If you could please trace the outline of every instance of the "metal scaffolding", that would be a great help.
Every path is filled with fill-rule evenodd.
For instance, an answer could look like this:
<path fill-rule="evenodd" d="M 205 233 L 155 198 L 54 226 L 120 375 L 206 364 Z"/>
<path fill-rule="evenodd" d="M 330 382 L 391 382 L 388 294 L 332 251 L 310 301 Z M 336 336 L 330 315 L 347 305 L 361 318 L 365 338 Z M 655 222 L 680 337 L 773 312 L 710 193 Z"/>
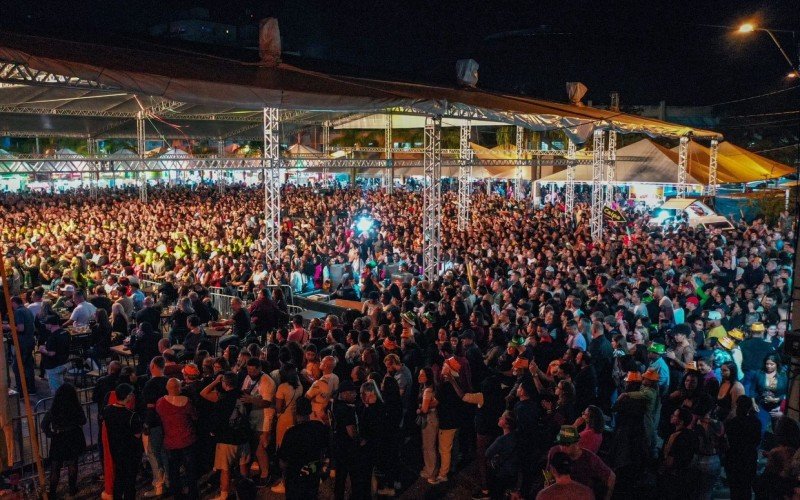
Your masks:
<path fill-rule="evenodd" d="M 92 199 L 96 200 L 98 195 L 99 171 L 98 172 L 89 173 L 89 185 L 90 195 Z M 97 152 L 97 142 L 93 139 L 89 138 L 87 141 L 87 155 L 91 157 L 92 156 L 96 156 Z M 95 169 L 99 170 L 99 165 L 94 165 Z"/>
<path fill-rule="evenodd" d="M 392 163 L 392 150 L 393 146 L 392 135 L 392 115 L 387 113 L 386 117 L 384 142 L 386 165 L 384 172 L 384 186 L 390 195 L 393 191 L 394 181 Z"/>
<path fill-rule="evenodd" d="M 330 153 L 331 149 L 330 144 L 330 128 L 331 126 L 329 121 L 325 121 L 322 125 L 322 150 L 323 156 L 328 157 Z M 324 167 L 322 171 L 322 181 L 327 182 L 328 180 L 329 172 L 327 167 Z"/>
<path fill-rule="evenodd" d="M 471 197 L 472 168 L 473 152 L 469 144 L 470 132 L 470 123 L 468 122 L 460 127 L 459 156 L 458 184 L 457 215 L 457 227 L 459 231 L 465 230 L 469 224 L 470 217 Z"/>
<path fill-rule="evenodd" d="M 575 191 L 576 151 L 576 144 L 571 140 L 568 141 L 568 151 L 567 158 L 568 162 L 567 173 L 566 192 L 565 197 L 566 209 L 565 213 L 568 218 L 574 217 Z"/>
<path fill-rule="evenodd" d="M 514 198 L 517 200 L 523 200 L 522 186 L 523 168 L 522 163 L 517 163 L 515 170 L 514 187 Z M 523 159 L 524 141 L 524 128 L 518 125 L 516 128 L 516 157 L 519 161 Z"/>
<path fill-rule="evenodd" d="M 145 131 L 145 119 L 144 112 L 140 111 L 136 117 L 137 147 L 137 153 L 140 159 L 144 159 L 146 148 L 145 142 L 146 138 Z M 140 187 L 140 201 L 143 203 L 147 203 L 148 199 L 147 180 L 145 168 L 146 168 L 146 164 L 142 162 L 139 162 L 139 174 L 138 172 Z"/>
<path fill-rule="evenodd" d="M 614 186 L 616 170 L 616 146 L 617 136 L 615 131 L 611 130 L 608 137 L 608 145 L 606 171 L 606 188 L 604 204 L 610 206 L 614 200 Z"/>
<path fill-rule="evenodd" d="M 602 189 L 603 185 L 604 163 L 605 154 L 604 147 L 604 131 L 601 129 L 595 129 L 593 134 L 592 177 L 592 182 L 590 226 L 591 234 L 593 241 L 598 241 L 602 238 L 603 228 L 603 193 Z"/>
<path fill-rule="evenodd" d="M 225 172 L 222 168 L 217 171 L 217 176 L 216 180 L 218 191 L 220 195 L 224 194 L 225 190 L 225 185 L 226 181 L 225 177 Z M 217 154 L 218 158 L 223 158 L 225 154 L 224 148 L 225 146 L 225 141 L 221 139 L 217 141 Z M 215 163 L 215 165 L 219 165 L 222 161 Z"/>
<path fill-rule="evenodd" d="M 432 280 L 438 277 L 441 239 L 441 170 L 442 166 L 441 155 L 441 117 L 429 117 L 426 121 L 424 132 L 424 144 L 425 150 L 423 162 L 423 219 L 422 223 L 423 241 L 423 274 L 426 280 Z"/>
<path fill-rule="evenodd" d="M 265 204 L 265 230 L 264 249 L 267 261 L 274 261 L 280 258 L 280 230 L 281 226 L 280 211 L 281 202 L 280 197 L 280 168 L 281 164 L 280 153 L 280 113 L 278 108 L 263 108 L 263 144 L 262 153 L 264 188 Z"/>
<path fill-rule="evenodd" d="M 685 136 L 680 137 L 679 150 L 679 155 L 678 174 L 677 187 L 676 189 L 678 198 L 685 198 L 687 189 L 686 187 L 688 163 L 688 148 L 689 138 Z"/>
<path fill-rule="evenodd" d="M 717 196 L 718 181 L 717 178 L 718 156 L 719 141 L 716 139 L 712 139 L 710 143 L 709 176 L 707 190 L 707 196 Z"/>

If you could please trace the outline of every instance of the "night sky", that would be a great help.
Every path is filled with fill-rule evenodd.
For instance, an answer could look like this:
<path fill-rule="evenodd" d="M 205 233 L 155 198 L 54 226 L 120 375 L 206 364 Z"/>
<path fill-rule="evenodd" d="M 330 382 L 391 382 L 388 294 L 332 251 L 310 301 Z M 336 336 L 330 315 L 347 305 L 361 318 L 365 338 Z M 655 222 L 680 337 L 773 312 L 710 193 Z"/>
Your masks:
<path fill-rule="evenodd" d="M 176 17 L 176 12 L 194 6 L 208 6 L 212 19 L 239 24 L 275 14 L 279 18 L 285 50 L 298 54 L 312 66 L 346 74 L 452 84 L 456 59 L 470 57 L 479 61 L 481 87 L 561 101 L 566 100 L 565 81 L 582 81 L 590 88 L 587 99 L 606 104 L 610 90 L 620 91 L 622 104 L 657 104 L 661 99 L 672 105 L 706 105 L 737 99 L 792 86 L 786 78 L 789 66 L 764 32 L 745 36 L 701 24 L 737 26 L 744 20 L 755 20 L 759 25 L 776 29 L 800 30 L 800 0 L 754 1 L 715 0 L 711 1 L 558 1 L 548 0 L 506 1 L 445 0 L 367 1 L 297 0 L 293 1 L 207 0 L 203 1 L 147 0 L 16 1 L 1 0 L 0 27 L 83 39 L 120 34 L 137 37 L 153 25 Z M 765 102 L 752 102 L 752 109 L 797 109 L 800 92 L 791 90 Z M 796 60 L 799 40 L 793 40 L 791 34 L 777 34 L 786 49 Z"/>

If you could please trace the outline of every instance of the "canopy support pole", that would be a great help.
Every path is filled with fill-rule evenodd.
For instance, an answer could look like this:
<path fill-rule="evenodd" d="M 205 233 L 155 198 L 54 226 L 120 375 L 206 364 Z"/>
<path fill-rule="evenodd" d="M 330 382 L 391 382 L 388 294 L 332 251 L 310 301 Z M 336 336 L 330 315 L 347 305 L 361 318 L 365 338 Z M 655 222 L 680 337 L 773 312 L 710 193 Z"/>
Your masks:
<path fill-rule="evenodd" d="M 265 255 L 268 262 L 278 260 L 280 256 L 280 230 L 281 226 L 280 213 L 280 166 L 281 162 L 280 155 L 280 113 L 278 108 L 263 108 L 263 146 L 262 150 L 265 206 L 265 239 L 264 243 Z"/>
<path fill-rule="evenodd" d="M 145 155 L 146 139 L 144 113 L 143 111 L 139 111 L 136 116 L 137 151 L 137 153 L 140 159 L 144 159 Z M 138 172 L 140 192 L 139 195 L 140 202 L 147 203 L 148 199 L 147 184 L 146 172 L 144 170 L 147 164 L 143 161 L 139 161 L 139 174 Z"/>
<path fill-rule="evenodd" d="M 518 201 L 523 199 L 522 187 L 523 167 L 521 163 L 517 163 L 515 172 L 514 185 L 514 198 Z M 516 156 L 518 161 L 522 160 L 524 148 L 524 128 L 518 125 L 516 128 Z"/>
<path fill-rule="evenodd" d="M 617 136 L 615 131 L 611 130 L 610 129 L 608 139 L 608 151 L 607 156 L 608 162 L 606 165 L 606 182 L 605 205 L 611 206 L 614 201 L 614 185 L 616 170 L 616 148 Z"/>
<path fill-rule="evenodd" d="M 688 148 L 689 138 L 685 136 L 680 137 L 679 150 L 678 178 L 677 185 L 677 198 L 684 198 L 686 195 L 687 186 L 686 188 L 688 157 Z"/>
<path fill-rule="evenodd" d="M 99 162 L 92 162 L 93 170 L 90 174 L 89 187 L 91 198 L 96 201 L 98 196 L 99 172 Z M 91 138 L 87 138 L 87 157 L 93 158 L 97 156 L 97 142 Z"/>
<path fill-rule="evenodd" d="M 393 145 L 392 134 L 392 115 L 387 113 L 385 124 L 384 146 L 385 150 L 386 166 L 384 173 L 384 182 L 388 195 L 393 193 L 394 182 L 392 163 L 392 149 Z"/>
<path fill-rule="evenodd" d="M 465 124 L 460 126 L 458 189 L 457 209 L 458 207 L 457 222 L 457 229 L 464 232 L 469 224 L 470 217 L 472 168 L 472 150 L 469 145 L 470 127 L 470 121 Z"/>
<path fill-rule="evenodd" d="M 216 181 L 219 195 L 223 195 L 225 192 L 225 187 L 226 181 L 223 168 L 223 163 L 221 159 L 225 154 L 224 146 L 225 148 L 225 140 L 220 138 L 217 142 L 217 155 L 219 159 L 217 163 L 216 176 Z"/>
<path fill-rule="evenodd" d="M 565 199 L 566 209 L 565 213 L 568 219 L 574 215 L 575 190 L 576 155 L 576 144 L 569 138 L 567 158 L 568 162 L 567 172 L 566 193 Z"/>
<path fill-rule="evenodd" d="M 712 139 L 710 143 L 709 168 L 709 173 L 707 191 L 708 196 L 716 197 L 718 184 L 717 178 L 718 156 L 718 149 L 719 143 L 717 139 Z"/>
<path fill-rule="evenodd" d="M 604 159 L 605 155 L 604 148 L 604 130 L 595 128 L 593 136 L 593 157 L 592 161 L 593 169 L 591 201 L 592 201 L 590 220 L 590 226 L 591 236 L 593 241 L 598 241 L 602 238 L 603 228 L 603 189 Z"/>
<path fill-rule="evenodd" d="M 330 154 L 330 121 L 325 121 L 322 125 L 322 151 L 324 156 L 328 158 Z M 327 183 L 329 175 L 329 171 L 326 163 L 322 171 L 321 178 L 323 183 Z"/>
<path fill-rule="evenodd" d="M 441 117 L 428 117 L 426 121 L 424 132 L 423 189 L 423 273 L 425 279 L 432 280 L 437 277 L 439 268 L 441 227 Z"/>

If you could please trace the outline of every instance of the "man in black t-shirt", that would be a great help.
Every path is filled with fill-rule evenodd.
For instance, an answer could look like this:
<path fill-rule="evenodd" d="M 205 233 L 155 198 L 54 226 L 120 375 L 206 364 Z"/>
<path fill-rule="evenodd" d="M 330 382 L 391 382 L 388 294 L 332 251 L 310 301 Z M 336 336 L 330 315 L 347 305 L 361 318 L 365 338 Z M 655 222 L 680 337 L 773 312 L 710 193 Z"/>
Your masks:
<path fill-rule="evenodd" d="M 103 419 L 107 432 L 109 449 L 114 462 L 114 498 L 121 500 L 136 500 L 136 477 L 143 449 L 140 440 L 143 428 L 142 421 L 138 414 L 129 409 L 128 405 L 133 397 L 133 387 L 128 384 L 120 384 L 115 390 L 117 400 L 115 404 L 107 406 L 103 411 Z"/>
<path fill-rule="evenodd" d="M 300 398 L 296 403 L 296 425 L 287 430 L 279 451 L 280 462 L 285 474 L 285 491 L 287 500 L 304 500 L 318 497 L 319 477 L 323 465 L 322 461 L 329 443 L 328 427 L 316 420 L 310 420 L 311 410 L 311 402 L 305 398 Z"/>
<path fill-rule="evenodd" d="M 168 480 L 166 473 L 168 469 L 167 452 L 163 445 L 163 430 L 160 418 L 155 410 L 156 401 L 167 394 L 166 384 L 168 379 L 164 376 L 165 360 L 162 356 L 156 356 L 151 360 L 149 368 L 151 377 L 145 384 L 141 394 L 145 408 L 144 421 L 147 431 L 143 439 L 146 455 L 152 470 L 153 478 L 153 489 L 144 495 L 149 496 L 160 496 L 163 491 L 164 485 Z"/>
<path fill-rule="evenodd" d="M 354 461 L 358 452 L 356 444 L 356 439 L 358 435 L 358 425 L 355 406 L 358 391 L 355 385 L 349 379 L 345 379 L 339 386 L 338 398 L 332 404 L 332 420 L 333 442 L 332 454 L 336 465 L 336 473 L 334 495 L 337 500 L 344 499 L 346 481 L 348 476 L 355 466 Z"/>
<path fill-rule="evenodd" d="M 45 345 L 40 347 L 39 351 L 42 357 L 42 365 L 46 372 L 51 393 L 54 394 L 57 390 L 64 382 L 64 374 L 68 368 L 69 362 L 69 357 L 70 335 L 60 326 L 60 318 L 56 315 L 51 315 L 46 318 L 44 323 L 49 332 Z"/>
<path fill-rule="evenodd" d="M 235 372 L 227 372 L 217 376 L 215 380 L 207 386 L 200 392 L 200 396 L 215 405 L 212 414 L 212 433 L 216 441 L 214 464 L 214 469 L 220 471 L 220 493 L 219 498 L 227 498 L 230 489 L 231 469 L 238 465 L 242 476 L 247 477 L 247 469 L 250 461 L 249 446 L 249 423 L 248 412 L 240 400 L 241 393 Z"/>

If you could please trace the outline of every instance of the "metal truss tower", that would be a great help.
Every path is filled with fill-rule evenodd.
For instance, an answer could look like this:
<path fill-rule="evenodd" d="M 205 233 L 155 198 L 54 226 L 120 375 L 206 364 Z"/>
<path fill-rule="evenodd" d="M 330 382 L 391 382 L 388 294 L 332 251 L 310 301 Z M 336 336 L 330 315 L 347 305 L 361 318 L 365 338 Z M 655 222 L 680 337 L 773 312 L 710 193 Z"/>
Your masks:
<path fill-rule="evenodd" d="M 709 175 L 707 190 L 707 195 L 715 197 L 717 194 L 718 181 L 717 180 L 718 152 L 719 143 L 717 139 L 712 139 L 710 143 Z"/>
<path fill-rule="evenodd" d="M 677 193 L 677 198 L 684 198 L 686 195 L 687 187 L 686 187 L 688 164 L 688 150 L 689 138 L 685 136 L 680 137 L 679 150 L 679 163 L 678 168 Z"/>
<path fill-rule="evenodd" d="M 472 150 L 469 143 L 470 129 L 470 123 L 468 122 L 460 127 L 459 158 L 458 175 L 457 226 L 459 231 L 464 231 L 469 224 L 470 217 L 471 199 L 472 165 Z"/>
<path fill-rule="evenodd" d="M 330 153 L 330 129 L 331 125 L 329 121 L 325 121 L 322 125 L 322 150 L 324 157 L 328 157 Z M 323 183 L 328 181 L 329 172 L 327 166 L 322 170 L 322 179 Z"/>
<path fill-rule="evenodd" d="M 592 182 L 590 226 L 591 234 L 593 241 L 598 241 L 602 238 L 603 228 L 603 193 L 602 189 L 603 185 L 604 163 L 605 152 L 604 149 L 604 131 L 601 129 L 595 129 L 593 135 Z"/>
<path fill-rule="evenodd" d="M 617 136 L 615 131 L 611 130 L 608 137 L 608 145 L 606 171 L 606 176 L 605 180 L 606 184 L 605 200 L 604 204 L 610 206 L 614 200 L 614 185 L 616 170 L 616 146 Z"/>
<path fill-rule="evenodd" d="M 145 119 L 143 111 L 138 111 L 136 118 L 137 150 L 137 153 L 140 159 L 144 159 L 146 146 L 145 143 Z M 143 203 L 147 203 L 148 199 L 148 194 L 146 173 L 144 170 L 145 166 L 145 162 L 139 162 L 139 174 L 138 172 L 140 187 L 140 201 Z"/>
<path fill-rule="evenodd" d="M 575 193 L 575 186 L 576 156 L 576 144 L 570 139 L 568 143 L 568 148 L 567 159 L 568 163 L 567 172 L 566 193 L 565 198 L 566 210 L 565 212 L 567 217 L 570 218 L 574 216 Z"/>
<path fill-rule="evenodd" d="M 225 170 L 223 169 L 222 160 L 217 161 L 216 180 L 218 191 L 220 195 L 224 194 L 226 181 L 225 177 Z M 225 156 L 225 140 L 221 139 L 217 141 L 217 157 L 221 159 Z"/>
<path fill-rule="evenodd" d="M 265 233 L 264 248 L 267 261 L 274 261 L 280 258 L 280 237 L 281 225 L 280 210 L 281 204 L 280 195 L 280 168 L 281 164 L 280 153 L 280 113 L 278 108 L 263 108 L 263 150 L 262 154 L 265 204 Z"/>
<path fill-rule="evenodd" d="M 392 163 L 392 150 L 393 146 L 392 133 L 392 114 L 386 114 L 385 131 L 384 142 L 386 165 L 384 172 L 384 186 L 390 195 L 393 191 L 394 183 Z"/>
<path fill-rule="evenodd" d="M 518 161 L 515 171 L 514 186 L 514 198 L 518 201 L 523 199 L 522 187 L 523 167 L 521 162 L 524 149 L 524 128 L 518 125 L 516 128 L 516 157 Z"/>
<path fill-rule="evenodd" d="M 90 173 L 89 183 L 90 197 L 96 201 L 98 195 L 99 173 L 99 162 L 92 162 L 94 171 Z M 91 158 L 97 156 L 97 142 L 91 138 L 87 138 L 87 156 Z"/>
<path fill-rule="evenodd" d="M 439 270 L 441 227 L 441 162 L 441 117 L 429 117 L 426 121 L 424 133 L 423 188 L 423 219 L 422 223 L 423 241 L 423 273 L 426 280 L 434 280 L 438 275 Z"/>

